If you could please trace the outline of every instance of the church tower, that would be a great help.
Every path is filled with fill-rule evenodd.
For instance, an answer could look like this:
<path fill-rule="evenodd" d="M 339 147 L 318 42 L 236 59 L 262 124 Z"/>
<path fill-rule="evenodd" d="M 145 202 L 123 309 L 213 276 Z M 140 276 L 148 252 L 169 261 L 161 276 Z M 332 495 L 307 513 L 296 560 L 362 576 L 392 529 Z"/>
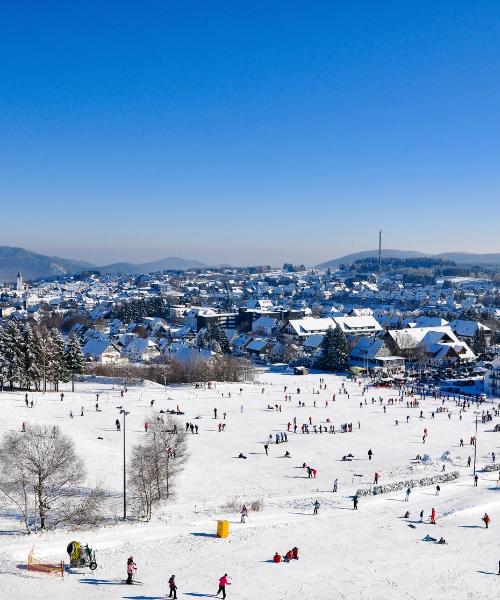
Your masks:
<path fill-rule="evenodd" d="M 23 291 L 23 280 L 21 272 L 18 272 L 16 282 L 16 290 L 19 291 Z"/>

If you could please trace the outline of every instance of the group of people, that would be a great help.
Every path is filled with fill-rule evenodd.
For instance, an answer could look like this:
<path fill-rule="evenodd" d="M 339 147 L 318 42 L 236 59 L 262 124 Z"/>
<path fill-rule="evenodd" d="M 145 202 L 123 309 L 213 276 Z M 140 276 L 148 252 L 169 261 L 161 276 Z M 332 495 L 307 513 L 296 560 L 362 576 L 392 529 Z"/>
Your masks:
<path fill-rule="evenodd" d="M 289 562 L 292 560 L 299 560 L 299 552 L 298 547 L 295 547 L 289 550 L 282 556 L 280 553 L 276 552 L 273 558 L 273 562 L 277 564 L 283 562 Z"/>

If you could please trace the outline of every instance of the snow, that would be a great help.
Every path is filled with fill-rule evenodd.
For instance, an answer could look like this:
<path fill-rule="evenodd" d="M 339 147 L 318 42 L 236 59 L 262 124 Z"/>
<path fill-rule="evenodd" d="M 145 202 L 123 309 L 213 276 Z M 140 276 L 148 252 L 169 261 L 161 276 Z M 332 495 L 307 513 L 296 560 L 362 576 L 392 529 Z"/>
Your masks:
<path fill-rule="evenodd" d="M 178 407 L 187 413 L 178 419 L 199 424 L 200 435 L 188 435 L 190 459 L 178 483 L 178 500 L 160 508 L 151 523 L 120 522 L 91 531 L 57 531 L 25 536 L 9 511 L 0 510 L 0 589 L 2 598 L 53 598 L 154 599 L 166 595 L 168 577 L 175 572 L 180 598 L 215 594 L 218 577 L 227 572 L 233 580 L 227 598 L 249 599 L 269 596 L 284 600 L 300 598 L 364 600 L 492 598 L 498 594 L 498 581 L 500 493 L 496 473 L 479 472 L 478 488 L 474 488 L 470 469 L 463 465 L 474 449 L 467 444 L 476 424 L 473 406 L 460 419 L 454 402 L 446 402 L 453 418 L 446 412 L 430 414 L 442 401 L 431 399 L 421 400 L 419 409 L 388 404 L 386 414 L 379 403 L 371 405 L 371 397 L 395 398 L 398 393 L 390 389 L 370 389 L 366 395 L 368 404 L 360 407 L 361 387 L 338 376 L 324 375 L 327 387 L 317 395 L 320 374 L 301 376 L 263 372 L 253 384 L 217 384 L 217 388 L 196 390 L 193 386 L 142 385 L 130 388 L 122 399 L 118 383 L 104 378 L 77 383 L 75 395 L 65 385 L 63 402 L 58 393 L 32 394 L 34 409 L 25 408 L 24 393 L 1 393 L 2 413 L 0 432 L 21 429 L 21 422 L 59 424 L 74 438 L 78 450 L 87 463 L 90 484 L 102 480 L 111 494 L 118 519 L 122 510 L 122 434 L 113 428 L 119 405 L 127 408 L 127 449 L 144 436 L 144 421 L 151 417 L 150 399 L 155 399 L 154 412 Z M 352 510 L 352 496 L 358 488 L 370 487 L 376 470 L 382 484 L 441 473 L 441 460 L 415 463 L 416 454 L 440 457 L 447 451 L 446 471 L 459 470 L 462 478 L 442 485 L 439 497 L 433 488 L 414 488 L 408 503 L 403 501 L 404 491 L 360 498 L 358 511 Z M 97 551 L 98 570 L 66 574 L 63 579 L 29 573 L 22 567 L 32 546 L 37 557 L 53 561 L 67 559 L 66 544 L 73 539 L 88 543 Z M 268 458 L 262 449 L 270 434 L 285 430 L 295 415 L 299 426 L 311 417 L 314 424 L 324 423 L 328 416 L 336 427 L 345 422 L 353 422 L 353 433 L 288 434 L 289 443 L 270 446 Z M 499 454 L 500 435 L 492 432 L 495 422 L 478 425 L 478 465 L 489 463 L 491 450 Z M 265 510 L 251 513 L 245 525 L 239 523 L 239 516 L 220 508 L 235 498 L 240 503 L 261 499 Z M 144 586 L 123 586 L 126 558 L 132 554 L 138 566 L 137 578 Z M 297 544 L 301 560 L 277 565 L 269 562 L 276 551 L 283 553 Z M 213 537 L 217 519 L 229 518 L 232 532 L 226 541 Z M 212 411 L 216 406 L 220 420 L 226 410 L 226 431 L 219 433 Z M 301 463 L 305 462 L 318 470 L 317 479 L 307 479 Z M 421 541 L 427 535 L 446 538 L 447 546 Z M 488 531 L 482 526 L 481 517 L 487 511 L 493 521 Z M 437 526 L 430 525 L 427 518 L 434 506 L 438 512 Z M 321 504 L 318 516 L 312 516 L 312 504 L 317 498 Z M 283 386 L 287 385 L 293 401 L 285 403 Z M 339 461 L 347 452 L 355 455 L 352 462 Z M 331 493 L 334 478 L 339 480 L 339 492 Z M 344 381 L 351 398 L 338 391 Z M 418 523 L 420 510 L 425 510 L 425 523 Z M 425 443 L 421 443 L 424 426 L 429 431 Z M 266 407 L 281 404 L 282 413 Z M 373 450 L 372 462 L 366 457 L 369 447 Z M 95 411 L 96 392 L 101 411 Z M 459 448 L 459 438 L 465 439 L 465 448 Z M 242 451 L 248 460 L 234 458 Z M 80 417 L 80 406 L 85 406 L 85 417 Z M 287 449 L 293 458 L 282 458 Z M 411 519 L 401 518 L 407 509 Z M 299 398 L 307 407 L 298 408 Z"/>

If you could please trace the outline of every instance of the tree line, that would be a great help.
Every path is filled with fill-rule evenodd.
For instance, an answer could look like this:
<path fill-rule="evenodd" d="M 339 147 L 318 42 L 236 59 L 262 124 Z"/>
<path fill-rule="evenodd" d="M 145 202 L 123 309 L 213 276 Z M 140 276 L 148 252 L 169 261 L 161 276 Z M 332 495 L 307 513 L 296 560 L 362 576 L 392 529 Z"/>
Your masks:
<path fill-rule="evenodd" d="M 84 361 L 79 342 L 76 337 L 70 336 L 66 342 L 60 333 L 56 328 L 49 329 L 43 325 L 28 323 L 18 323 L 14 321 L 9 321 L 0 327 L 0 392 L 6 386 L 28 390 L 47 391 L 48 387 L 57 391 L 60 382 L 72 382 L 73 392 L 75 379 L 84 372 Z"/>

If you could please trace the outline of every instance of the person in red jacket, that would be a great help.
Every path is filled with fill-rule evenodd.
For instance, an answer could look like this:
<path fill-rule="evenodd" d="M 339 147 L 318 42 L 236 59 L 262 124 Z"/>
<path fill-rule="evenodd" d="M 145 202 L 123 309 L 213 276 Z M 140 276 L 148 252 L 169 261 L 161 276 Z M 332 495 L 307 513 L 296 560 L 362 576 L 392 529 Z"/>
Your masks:
<path fill-rule="evenodd" d="M 290 550 L 286 553 L 285 558 L 285 562 L 291 562 L 289 561 L 293 559 L 293 552 L 294 551 Z"/>
<path fill-rule="evenodd" d="M 231 585 L 231 584 L 228 580 L 228 575 L 224 573 L 224 576 L 219 579 L 219 587 L 215 597 L 217 597 L 219 593 L 222 593 L 222 599 L 224 600 L 226 597 L 226 593 L 225 589 L 227 585 Z"/>
<path fill-rule="evenodd" d="M 273 558 L 273 562 L 275 563 L 279 563 L 283 560 L 282 559 L 281 555 L 277 552 L 276 552 Z"/>
<path fill-rule="evenodd" d="M 432 508 L 431 513 L 431 524 L 436 524 L 436 513 L 435 508 Z"/>
<path fill-rule="evenodd" d="M 485 526 L 487 529 L 491 520 L 488 514 L 486 513 L 485 513 L 482 519 L 485 524 Z"/>
<path fill-rule="evenodd" d="M 293 555 L 293 559 L 299 559 L 299 552 L 298 547 L 294 547 L 292 550 Z"/>

